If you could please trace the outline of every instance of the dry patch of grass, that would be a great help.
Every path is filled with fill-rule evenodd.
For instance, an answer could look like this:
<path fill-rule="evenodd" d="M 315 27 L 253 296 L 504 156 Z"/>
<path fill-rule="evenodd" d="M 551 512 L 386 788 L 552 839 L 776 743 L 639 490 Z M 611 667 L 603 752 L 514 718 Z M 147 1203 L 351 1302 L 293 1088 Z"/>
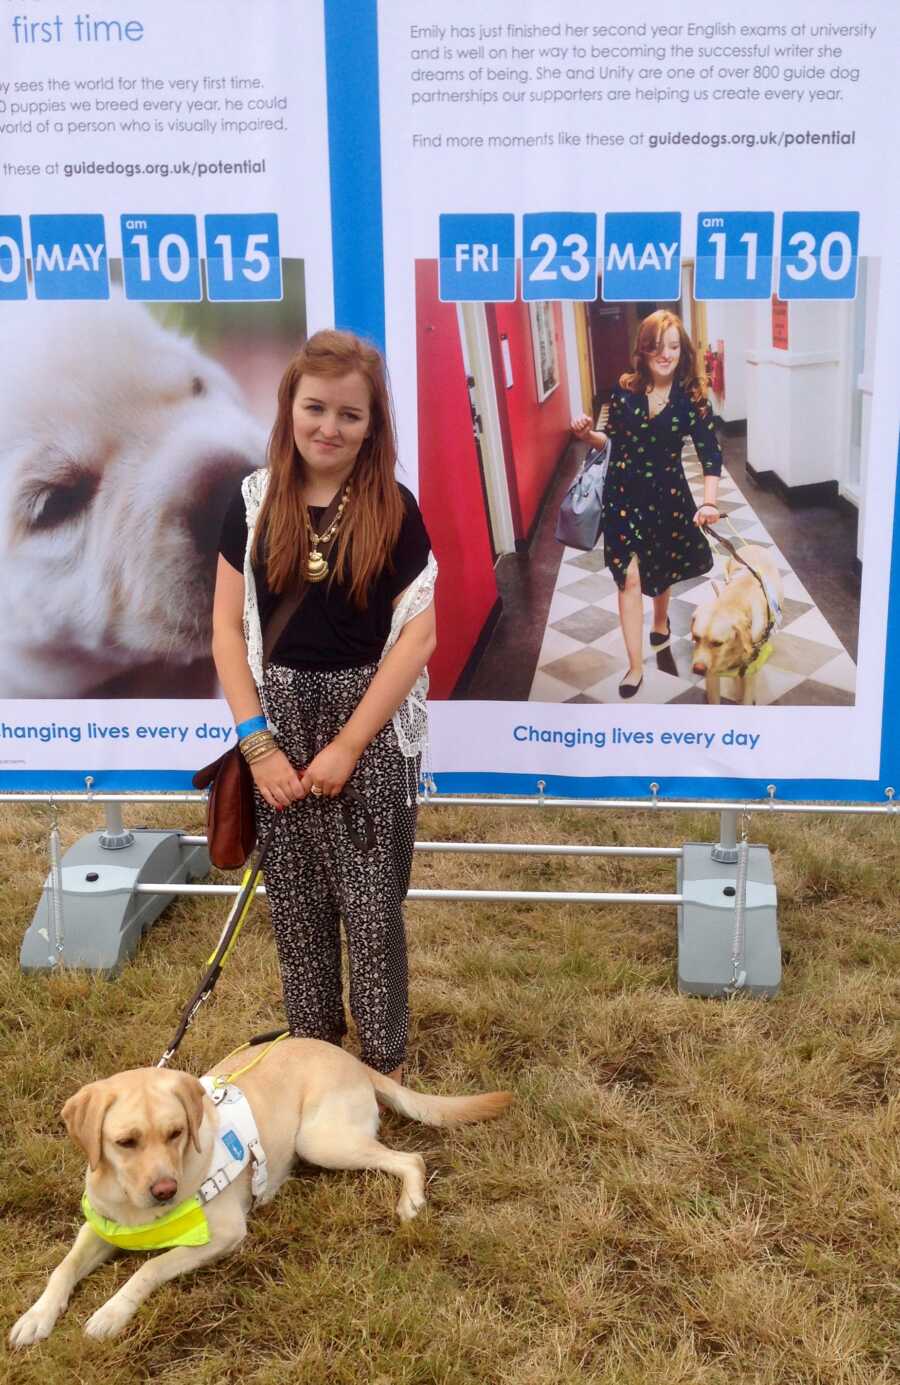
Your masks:
<path fill-rule="evenodd" d="M 244 1248 L 217 1266 L 158 1291 L 119 1342 L 90 1344 L 79 1327 L 135 1267 L 121 1258 L 85 1281 L 49 1342 L 14 1357 L 0 1347 L 0 1374 L 17 1382 L 125 1382 L 367 1385 L 733 1385 L 886 1385 L 900 1374 L 900 1182 L 898 1073 L 900 997 L 897 830 L 892 822 L 770 816 L 753 820 L 774 854 L 786 972 L 776 1001 L 702 1001 L 677 995 L 674 911 L 665 908 L 413 903 L 408 908 L 413 1018 L 410 1083 L 445 1092 L 511 1087 L 516 1103 L 498 1123 L 440 1133 L 387 1117 L 386 1142 L 424 1153 L 430 1173 L 428 1210 L 406 1227 L 393 1222 L 394 1182 L 379 1175 L 301 1170 L 273 1204 L 255 1216 Z M 4 1042 L 1 1290 L 7 1328 L 36 1295 L 77 1227 L 82 1157 L 66 1140 L 56 1112 L 77 1085 L 120 1068 L 156 1062 L 199 975 L 227 910 L 222 900 L 175 903 L 149 931 L 136 958 L 115 981 L 77 972 L 23 977 L 17 950 L 46 873 L 46 811 L 25 806 L 0 813 L 0 1008 Z M 710 837 L 712 816 L 430 807 L 420 817 L 420 838 L 668 844 Z M 587 890 L 672 890 L 675 863 L 663 860 L 419 856 L 413 884 Z M 264 906 L 257 908 L 215 995 L 183 1045 L 180 1062 L 196 1073 L 249 1034 L 281 1024 L 280 990 Z M 189 806 L 126 810 L 128 822 L 194 826 Z M 62 816 L 66 842 L 98 825 L 98 811 L 74 808 Z"/>

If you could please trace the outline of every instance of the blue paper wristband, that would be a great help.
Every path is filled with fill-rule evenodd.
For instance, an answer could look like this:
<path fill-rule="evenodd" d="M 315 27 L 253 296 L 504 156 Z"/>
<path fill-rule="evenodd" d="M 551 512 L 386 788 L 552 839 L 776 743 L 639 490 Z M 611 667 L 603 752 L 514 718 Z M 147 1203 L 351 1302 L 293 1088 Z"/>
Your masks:
<path fill-rule="evenodd" d="M 236 725 L 236 734 L 239 741 L 254 732 L 268 730 L 268 724 L 266 718 L 261 715 L 247 719 Z"/>

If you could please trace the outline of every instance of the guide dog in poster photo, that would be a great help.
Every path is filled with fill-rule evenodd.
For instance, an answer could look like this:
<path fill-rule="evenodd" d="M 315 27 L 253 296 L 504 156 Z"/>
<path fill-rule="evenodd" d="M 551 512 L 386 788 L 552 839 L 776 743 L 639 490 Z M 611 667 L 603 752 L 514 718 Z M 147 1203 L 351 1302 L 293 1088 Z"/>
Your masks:
<path fill-rule="evenodd" d="M 861 260 L 856 298 L 838 302 L 700 301 L 694 297 L 694 263 L 681 266 L 681 299 L 672 303 L 604 302 L 601 279 L 594 302 L 441 303 L 435 262 L 416 263 L 420 499 L 445 580 L 437 613 L 442 629 L 455 631 L 432 660 L 432 697 L 510 702 L 695 704 L 755 702 L 759 706 L 848 706 L 855 702 L 859 606 L 859 507 L 864 492 L 870 397 L 861 383 L 871 375 L 879 263 Z M 590 447 L 601 449 L 610 443 L 602 526 L 596 546 L 587 551 L 557 543 L 554 534 L 562 502 Z M 740 553 L 753 546 L 755 561 L 742 567 Z"/>

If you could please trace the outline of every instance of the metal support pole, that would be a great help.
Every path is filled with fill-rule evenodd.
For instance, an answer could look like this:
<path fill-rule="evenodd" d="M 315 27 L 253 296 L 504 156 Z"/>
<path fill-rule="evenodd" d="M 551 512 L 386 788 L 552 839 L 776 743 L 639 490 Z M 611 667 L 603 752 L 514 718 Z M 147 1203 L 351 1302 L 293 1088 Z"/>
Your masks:
<path fill-rule="evenodd" d="M 723 864 L 735 864 L 739 858 L 737 842 L 737 829 L 738 811 L 730 808 L 721 810 L 720 817 L 719 842 L 711 847 L 711 853 L 712 859 Z"/>
<path fill-rule="evenodd" d="M 104 805 L 106 826 L 104 831 L 99 834 L 98 845 L 105 850 L 120 850 L 125 849 L 133 845 L 135 838 L 133 833 L 125 829 L 123 819 L 121 803 L 107 801 Z"/>

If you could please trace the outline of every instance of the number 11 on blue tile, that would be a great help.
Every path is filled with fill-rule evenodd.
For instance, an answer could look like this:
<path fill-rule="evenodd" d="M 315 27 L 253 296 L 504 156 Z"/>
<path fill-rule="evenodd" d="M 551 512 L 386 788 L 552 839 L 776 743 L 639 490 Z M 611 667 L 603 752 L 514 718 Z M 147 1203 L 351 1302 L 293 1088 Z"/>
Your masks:
<path fill-rule="evenodd" d="M 698 217 L 695 281 L 695 295 L 698 300 L 713 299 L 766 299 L 770 296 L 773 273 L 774 231 L 774 212 L 701 212 Z"/>

